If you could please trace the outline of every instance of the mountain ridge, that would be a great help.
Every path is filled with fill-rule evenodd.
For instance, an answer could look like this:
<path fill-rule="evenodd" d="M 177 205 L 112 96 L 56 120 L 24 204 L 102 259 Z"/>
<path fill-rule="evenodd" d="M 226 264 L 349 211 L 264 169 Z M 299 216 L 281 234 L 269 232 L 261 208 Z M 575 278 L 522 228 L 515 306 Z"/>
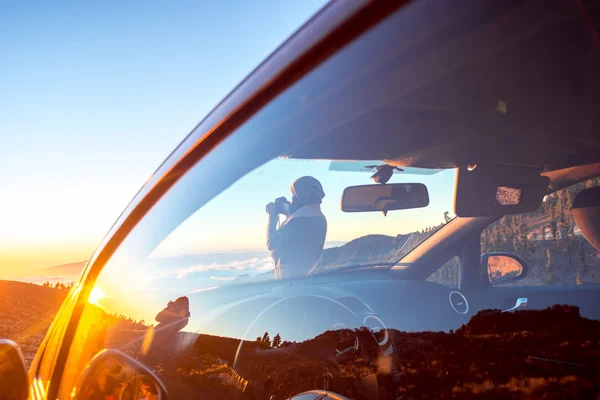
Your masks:
<path fill-rule="evenodd" d="M 73 276 L 78 275 L 83 269 L 88 261 L 80 261 L 71 263 L 63 264 L 47 267 L 42 268 L 33 272 L 41 275 L 39 276 L 54 276 L 58 275 Z"/>

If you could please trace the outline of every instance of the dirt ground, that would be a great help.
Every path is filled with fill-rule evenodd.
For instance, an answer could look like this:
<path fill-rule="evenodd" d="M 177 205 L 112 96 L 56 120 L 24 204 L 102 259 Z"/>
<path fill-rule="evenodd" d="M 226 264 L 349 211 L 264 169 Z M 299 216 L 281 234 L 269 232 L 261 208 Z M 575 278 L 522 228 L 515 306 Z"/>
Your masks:
<path fill-rule="evenodd" d="M 0 338 L 12 340 L 19 344 L 28 366 L 31 362 L 49 327 L 68 291 L 64 290 L 44 287 L 34 284 L 0 280 Z"/>

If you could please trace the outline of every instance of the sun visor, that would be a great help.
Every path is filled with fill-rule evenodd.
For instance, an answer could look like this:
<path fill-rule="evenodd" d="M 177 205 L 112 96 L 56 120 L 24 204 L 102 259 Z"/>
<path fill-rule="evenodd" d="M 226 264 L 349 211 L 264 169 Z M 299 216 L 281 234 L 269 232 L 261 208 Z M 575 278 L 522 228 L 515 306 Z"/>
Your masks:
<path fill-rule="evenodd" d="M 548 177 L 540 176 L 541 168 L 491 163 L 485 163 L 472 166 L 458 168 L 455 186 L 455 198 L 454 211 L 457 216 L 466 217 L 499 216 L 529 212 L 537 210 L 547 192 L 550 181 Z"/>

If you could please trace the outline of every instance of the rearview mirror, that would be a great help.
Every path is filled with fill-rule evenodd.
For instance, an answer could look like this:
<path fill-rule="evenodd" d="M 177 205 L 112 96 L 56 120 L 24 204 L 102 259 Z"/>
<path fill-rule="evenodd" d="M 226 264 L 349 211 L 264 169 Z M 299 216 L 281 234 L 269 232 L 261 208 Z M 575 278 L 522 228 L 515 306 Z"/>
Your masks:
<path fill-rule="evenodd" d="M 152 372 L 133 358 L 118 350 L 103 350 L 94 357 L 84 372 L 81 379 L 76 396 L 76 400 L 91 400 L 99 398 L 123 398 L 157 400 L 167 400 L 167 392 L 159 378 Z"/>
<path fill-rule="evenodd" d="M 425 185 L 420 183 L 395 183 L 391 184 L 363 185 L 347 187 L 344 191 L 342 195 L 341 207 L 343 212 L 363 212 L 382 211 L 385 215 L 388 211 L 395 210 L 410 209 L 426 207 L 429 203 L 429 198 L 427 189 Z"/>
<path fill-rule="evenodd" d="M 486 253 L 481 256 L 482 266 L 486 268 L 489 281 L 492 285 L 508 283 L 520 280 L 526 277 L 528 270 L 527 264 L 518 256 L 508 253 L 493 252 L 495 253 Z"/>
<path fill-rule="evenodd" d="M 13 400 L 26 400 L 28 397 L 28 379 L 23 356 L 16 343 L 10 340 L 0 339 L 0 399 Z"/>

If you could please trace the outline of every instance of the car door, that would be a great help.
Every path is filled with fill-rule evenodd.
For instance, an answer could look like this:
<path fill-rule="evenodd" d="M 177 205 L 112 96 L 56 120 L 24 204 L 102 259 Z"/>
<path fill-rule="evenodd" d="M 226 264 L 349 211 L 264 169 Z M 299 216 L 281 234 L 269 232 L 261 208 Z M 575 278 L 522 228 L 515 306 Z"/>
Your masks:
<path fill-rule="evenodd" d="M 61 348 L 64 343 L 65 334 L 73 312 L 78 303 L 81 290 L 81 283 L 76 283 L 69 292 L 58 312 L 36 354 L 29 367 L 28 375 L 28 379 L 30 387 L 30 398 L 35 399 L 42 399 L 47 397 L 47 393 Z"/>

